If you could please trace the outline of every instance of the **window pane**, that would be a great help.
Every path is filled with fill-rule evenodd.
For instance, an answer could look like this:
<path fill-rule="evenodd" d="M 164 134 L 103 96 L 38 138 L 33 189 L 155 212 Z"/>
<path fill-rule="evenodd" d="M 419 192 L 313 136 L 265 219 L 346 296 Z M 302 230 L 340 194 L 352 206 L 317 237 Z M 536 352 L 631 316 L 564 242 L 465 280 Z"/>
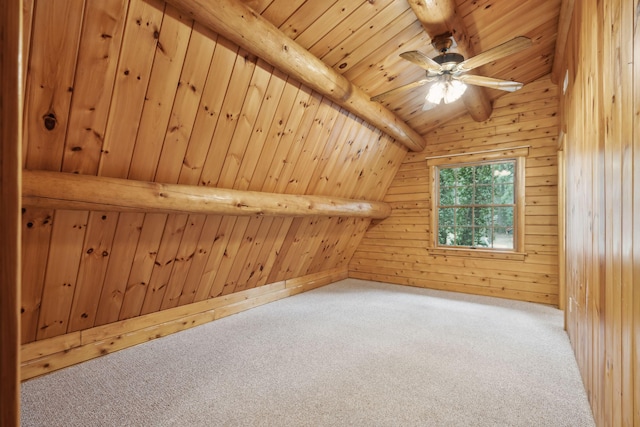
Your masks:
<path fill-rule="evenodd" d="M 492 165 L 481 165 L 475 167 L 475 182 L 478 184 L 492 184 Z"/>
<path fill-rule="evenodd" d="M 438 245 L 462 246 L 484 248 L 513 249 L 514 212 L 515 198 L 515 174 L 516 162 L 512 160 L 458 167 L 444 167 L 438 169 L 439 188 L 437 218 Z"/>
<path fill-rule="evenodd" d="M 474 186 L 464 186 L 462 187 L 457 187 L 457 205 L 468 205 L 473 204 L 473 198 Z"/>
<path fill-rule="evenodd" d="M 455 210 L 456 226 L 472 226 L 472 208 L 456 208 Z"/>
<path fill-rule="evenodd" d="M 440 190 L 440 205 L 448 206 L 456 204 L 455 203 L 455 187 L 441 187 Z"/>
<path fill-rule="evenodd" d="M 473 231 L 472 227 L 457 227 L 456 229 L 455 244 L 459 246 L 473 246 L 473 241 L 472 237 Z"/>
<path fill-rule="evenodd" d="M 513 217 L 514 209 L 511 207 L 495 207 L 494 210 L 494 225 L 502 227 L 513 227 Z"/>
<path fill-rule="evenodd" d="M 439 172 L 439 179 L 440 185 L 441 187 L 446 186 L 454 186 L 455 184 L 455 170 L 452 168 L 442 168 Z"/>
<path fill-rule="evenodd" d="M 514 183 L 515 169 L 515 162 L 509 162 L 505 163 L 493 164 L 493 172 L 494 182 L 497 184 L 510 183 Z"/>
<path fill-rule="evenodd" d="M 492 229 L 485 227 L 476 227 L 474 230 L 474 245 L 477 247 L 492 247 Z"/>
<path fill-rule="evenodd" d="M 452 227 L 440 227 L 438 231 L 439 232 L 438 237 L 438 243 L 441 245 L 453 245 L 455 241 L 455 237 L 454 230 L 456 230 Z"/>
<path fill-rule="evenodd" d="M 485 205 L 492 204 L 492 185 L 481 185 L 483 186 L 478 185 L 476 188 L 475 200 L 475 204 L 480 205 Z"/>
<path fill-rule="evenodd" d="M 494 204 L 514 204 L 514 184 L 502 184 L 500 185 L 496 185 L 494 189 Z"/>
<path fill-rule="evenodd" d="M 503 227 L 495 227 L 494 230 L 494 234 L 493 247 L 501 249 L 513 249 L 513 236 L 512 232 L 507 229 Z"/>
<path fill-rule="evenodd" d="M 488 207 L 489 208 L 474 208 L 474 215 L 473 224 L 477 226 L 492 226 L 492 208 Z"/>
<path fill-rule="evenodd" d="M 474 185 L 474 167 L 462 167 L 457 169 L 457 185 L 462 186 Z"/>
<path fill-rule="evenodd" d="M 440 208 L 439 211 L 438 223 L 440 227 L 449 226 L 453 226 L 455 225 L 454 218 L 454 208 Z"/>

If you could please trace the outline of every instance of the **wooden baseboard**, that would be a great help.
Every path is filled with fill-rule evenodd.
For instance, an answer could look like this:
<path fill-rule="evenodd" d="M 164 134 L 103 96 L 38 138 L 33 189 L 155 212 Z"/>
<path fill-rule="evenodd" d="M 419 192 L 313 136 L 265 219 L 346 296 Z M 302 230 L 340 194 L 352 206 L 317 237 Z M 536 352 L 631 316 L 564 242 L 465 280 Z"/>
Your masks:
<path fill-rule="evenodd" d="M 347 278 L 348 272 L 346 266 L 279 282 L 240 292 L 113 323 L 26 344 L 21 347 L 21 377 L 22 381 L 142 343 L 203 324 L 243 311 L 316 288 Z"/>

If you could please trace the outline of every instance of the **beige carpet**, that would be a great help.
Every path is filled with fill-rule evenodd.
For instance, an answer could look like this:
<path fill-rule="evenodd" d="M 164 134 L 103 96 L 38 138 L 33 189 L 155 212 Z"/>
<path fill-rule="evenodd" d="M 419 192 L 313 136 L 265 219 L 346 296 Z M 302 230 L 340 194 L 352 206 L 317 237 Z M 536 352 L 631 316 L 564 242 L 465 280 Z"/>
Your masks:
<path fill-rule="evenodd" d="M 22 421 L 24 426 L 488 426 L 593 426 L 593 419 L 563 325 L 563 312 L 547 306 L 349 279 L 280 301 L 25 382 L 22 389 Z"/>

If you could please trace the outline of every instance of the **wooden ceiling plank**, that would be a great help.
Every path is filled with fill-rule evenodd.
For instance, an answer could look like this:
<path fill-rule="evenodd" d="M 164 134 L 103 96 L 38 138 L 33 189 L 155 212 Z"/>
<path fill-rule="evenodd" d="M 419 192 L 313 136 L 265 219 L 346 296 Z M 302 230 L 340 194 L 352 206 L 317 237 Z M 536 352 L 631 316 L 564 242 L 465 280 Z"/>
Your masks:
<path fill-rule="evenodd" d="M 264 250 L 268 247 L 264 247 L 259 256 L 259 261 L 260 268 L 258 268 L 259 272 L 255 277 L 255 279 L 250 280 L 248 287 L 258 287 L 267 284 L 270 273 L 277 257 L 281 250 L 284 241 L 293 222 L 294 218 L 276 218 L 270 229 L 268 240 L 273 241 L 272 250 L 268 251 Z"/>
<path fill-rule="evenodd" d="M 176 96 L 191 35 L 193 22 L 186 15 L 167 5 L 159 34 L 148 86 L 146 91 L 129 170 L 128 177 L 135 180 L 152 181 L 155 175 Z"/>
<path fill-rule="evenodd" d="M 162 235 L 158 230 L 163 230 L 167 221 L 167 214 L 145 214 L 141 230 L 140 235 L 131 264 L 125 290 L 120 307 L 120 311 L 117 314 L 119 320 L 125 320 L 139 315 L 140 311 L 149 283 L 158 252 Z"/>
<path fill-rule="evenodd" d="M 377 14 L 391 4 L 399 4 L 390 0 L 381 0 L 373 2 L 361 2 L 359 6 L 348 18 L 343 20 L 330 31 L 312 45 L 308 47 L 309 52 L 318 58 L 322 58 L 352 35 L 361 30 L 365 24 L 369 23 Z"/>
<path fill-rule="evenodd" d="M 308 192 L 309 182 L 320 162 L 321 154 L 327 146 L 333 146 L 334 142 L 329 139 L 335 125 L 335 121 L 341 109 L 326 99 L 322 100 L 316 117 L 312 125 L 308 130 L 300 155 L 297 160 L 289 178 L 286 182 L 286 186 L 282 192 L 289 194 L 314 194 Z"/>
<path fill-rule="evenodd" d="M 190 183 L 204 185 L 217 186 L 221 178 L 225 179 L 221 174 L 232 141 L 235 130 L 240 120 L 243 107 L 247 98 L 258 58 L 240 48 L 236 57 L 233 70 L 220 112 L 220 116 L 210 142 L 204 142 L 209 148 L 199 181 Z M 267 77 L 271 74 L 259 73 L 260 76 Z M 255 111 L 260 105 L 255 105 L 251 107 Z M 203 140 L 198 142 L 203 145 Z M 255 119 L 255 115 L 251 119 Z"/>
<path fill-rule="evenodd" d="M 86 2 L 83 26 L 78 55 L 77 70 L 74 81 L 70 116 L 63 157 L 62 171 L 85 174 L 96 174 L 103 142 L 114 84 L 128 6 L 127 0 L 111 0 L 100 2 Z M 98 81 L 100 90 L 95 89 Z"/>
<path fill-rule="evenodd" d="M 317 194 L 316 188 L 323 175 L 326 171 L 328 165 L 337 158 L 337 154 L 344 145 L 341 140 L 341 135 L 348 132 L 348 128 L 351 122 L 349 113 L 343 109 L 339 109 L 338 115 L 334 123 L 323 150 L 319 157 L 317 164 L 314 170 L 310 175 L 306 189 L 305 194 Z"/>
<path fill-rule="evenodd" d="M 344 73 L 345 77 L 349 79 L 370 94 L 380 93 L 392 89 L 401 85 L 393 74 L 394 70 L 404 71 L 419 76 L 412 81 L 425 77 L 425 71 L 419 67 L 407 67 L 407 62 L 398 55 L 389 56 L 387 51 L 382 49 L 376 49 Z M 408 27 L 401 31 L 395 38 L 397 48 L 401 48 L 406 51 L 411 50 L 429 50 L 431 47 L 429 37 L 418 25 Z M 380 86 L 386 88 L 381 90 Z"/>
<path fill-rule="evenodd" d="M 348 0 L 340 0 L 335 3 L 323 13 L 319 16 L 303 31 L 298 33 L 293 39 L 307 50 L 332 31 L 345 20 L 349 18 L 351 14 L 361 6 L 361 2 L 355 2 Z"/>
<path fill-rule="evenodd" d="M 139 121 L 143 111 L 144 102 L 158 42 L 158 35 L 161 30 L 163 17 L 164 3 L 160 0 L 154 0 L 150 2 L 139 0 L 132 0 L 129 9 L 117 70 L 116 78 L 102 150 L 98 172 L 100 175 L 121 178 L 127 177 L 136 139 Z"/>
<path fill-rule="evenodd" d="M 237 217 L 227 216 L 223 216 L 213 238 L 211 247 L 207 261 L 199 281 L 193 301 L 201 301 L 209 298 L 212 286 L 221 262 L 226 253 L 226 249 L 231 236 L 231 232 L 236 221 Z"/>
<path fill-rule="evenodd" d="M 28 68 L 24 118 L 24 142 L 23 149 L 27 150 L 26 157 L 26 167 L 47 170 L 60 170 L 61 166 L 72 97 L 84 8 L 84 0 L 52 1 L 38 3 L 33 19 L 33 33 Z"/>
<path fill-rule="evenodd" d="M 461 18 L 456 11 L 456 5 L 454 0 L 450 0 L 435 2 L 428 2 L 425 0 L 409 0 L 410 5 L 418 19 L 422 24 L 425 30 L 432 39 L 437 36 L 446 32 L 450 32 L 457 44 L 457 51 L 466 58 L 471 58 L 477 54 L 472 45 L 466 27 Z M 473 119 L 477 121 L 483 121 L 490 117 L 492 110 L 491 102 L 483 88 L 477 87 L 469 84 L 462 99 L 467 110 Z"/>
<path fill-rule="evenodd" d="M 327 111 L 319 108 L 323 102 L 327 102 L 319 93 L 313 93 L 310 99 L 309 105 L 304 114 L 298 128 L 295 133 L 286 156 L 283 162 L 283 166 L 280 170 L 279 176 L 273 176 L 276 181 L 274 192 L 279 193 L 284 193 L 291 178 L 293 172 L 300 158 L 302 151 L 305 146 L 305 143 L 309 141 L 309 130 L 313 128 L 313 123 L 321 123 Z"/>
<path fill-rule="evenodd" d="M 171 113 L 155 175 L 153 180 L 157 182 L 170 183 L 177 183 L 196 120 L 197 114 L 206 114 L 206 111 L 200 111 L 202 98 L 205 91 L 205 83 L 209 74 L 213 56 L 217 43 L 217 35 L 195 22 L 190 40 Z M 224 74 L 224 70 L 217 70 L 220 74 Z"/>
<path fill-rule="evenodd" d="M 259 114 L 255 122 L 252 135 L 249 140 L 234 183 L 233 188 L 241 190 L 248 190 L 252 177 L 257 166 L 260 161 L 265 150 L 270 128 L 274 122 L 274 117 L 281 111 L 280 106 L 287 82 L 287 76 L 278 70 L 274 69 L 263 99 Z"/>
<path fill-rule="evenodd" d="M 36 337 L 37 340 L 48 338 L 64 334 L 67 330 L 69 314 L 73 299 L 86 227 L 88 212 L 84 211 L 76 211 L 74 212 L 58 212 L 54 213 L 51 240 L 51 244 L 55 247 L 64 247 L 65 251 L 51 251 L 48 258 L 41 306 Z"/>
<path fill-rule="evenodd" d="M 195 185 L 199 183 L 200 178 L 208 152 L 211 146 L 210 142 L 222 114 L 222 105 L 228 90 L 235 63 L 237 58 L 238 46 L 219 36 L 216 45 L 207 76 L 194 124 L 188 136 L 187 148 L 183 158 L 179 158 L 174 164 L 180 169 L 177 178 L 177 183 Z M 168 175 L 168 171 L 162 170 L 162 176 L 156 176 L 156 181 L 161 182 L 176 183 L 173 179 L 174 174 Z"/>
<path fill-rule="evenodd" d="M 560 80 L 561 65 L 566 63 L 565 54 L 567 43 L 567 39 L 569 35 L 569 29 L 573 15 L 573 7 L 575 3 L 575 0 L 562 0 L 562 3 L 560 7 L 560 15 L 558 19 L 558 34 L 556 38 L 556 45 L 555 52 L 553 56 L 553 65 L 551 71 L 551 81 L 557 84 Z"/>
<path fill-rule="evenodd" d="M 260 160 L 252 172 L 246 187 L 243 186 L 238 189 L 243 189 L 257 191 L 264 190 L 263 186 L 270 172 L 272 164 L 277 153 L 281 150 L 280 143 L 284 136 L 293 132 L 293 128 L 297 125 L 298 118 L 292 118 L 292 114 L 295 115 L 299 112 L 295 107 L 309 99 L 309 93 L 304 91 L 300 90 L 300 84 L 290 78 L 287 78 L 286 84 L 281 98 L 267 134 L 260 156 Z"/>
<path fill-rule="evenodd" d="M 170 214 L 167 218 L 162 236 L 146 291 L 145 295 L 137 313 L 134 312 L 136 316 L 147 314 L 159 311 L 167 288 L 167 284 L 174 266 L 181 239 L 185 231 L 188 218 L 187 214 Z"/>
<path fill-rule="evenodd" d="M 170 275 L 167 281 L 166 289 L 161 303 L 160 310 L 176 307 L 182 294 L 187 283 L 186 280 L 194 258 L 202 231 L 206 221 L 207 215 L 189 215 L 186 224 L 184 232 L 181 238 Z"/>
<path fill-rule="evenodd" d="M 90 328 L 94 325 L 103 284 L 112 251 L 115 231 L 118 220 L 118 214 L 113 212 L 104 212 L 94 211 L 89 214 L 86 233 L 84 240 L 74 295 L 70 311 L 67 333 Z"/>
<path fill-rule="evenodd" d="M 249 252 L 244 261 L 244 268 L 242 268 L 235 282 L 234 292 L 245 290 L 250 288 L 250 279 L 256 275 L 261 265 L 258 260 L 264 246 L 271 248 L 272 240 L 268 240 L 268 236 L 271 230 L 271 226 L 276 219 L 275 217 L 264 217 L 260 219 L 260 226 L 255 236 L 245 236 L 251 238 L 252 244 Z M 240 260 L 236 260 L 238 263 Z"/>
<path fill-rule="evenodd" d="M 145 215 L 141 213 L 120 213 L 113 240 L 113 248 L 111 252 L 109 263 L 105 276 L 94 323 L 97 326 L 117 321 L 119 315 L 126 290 L 130 272 L 143 225 Z"/>
<path fill-rule="evenodd" d="M 228 147 L 220 173 L 220 177 L 214 185 L 223 188 L 233 188 L 246 153 L 248 144 L 252 142 L 254 135 L 254 128 L 260 114 L 273 114 L 276 106 L 267 99 L 267 94 L 273 74 L 273 68 L 262 60 L 258 60 L 247 93 Z M 219 139 L 214 135 L 214 145 L 218 144 Z"/>
<path fill-rule="evenodd" d="M 337 61 L 331 65 L 343 75 L 354 66 L 362 61 L 369 55 L 377 50 L 383 45 L 388 43 L 392 45 L 400 45 L 421 31 L 420 27 L 415 21 L 415 17 L 411 11 L 407 10 L 375 33 L 370 35 L 364 42 L 339 57 Z M 326 57 L 322 60 L 327 61 Z"/>
<path fill-rule="evenodd" d="M 222 217 L 218 215 L 207 215 L 200 235 L 197 244 L 189 270 L 185 277 L 183 289 L 178 301 L 179 306 L 185 305 L 194 302 L 199 283 L 204 274 L 204 270 L 206 266 L 216 240 Z"/>
<path fill-rule="evenodd" d="M 243 270 L 248 267 L 247 264 L 251 250 L 254 244 L 254 240 L 257 236 L 263 219 L 262 217 L 250 217 L 245 233 L 241 238 L 237 252 L 229 261 L 230 267 L 225 279 L 222 289 L 221 295 L 227 295 L 244 289 L 244 286 L 240 284 L 238 280 Z"/>
<path fill-rule="evenodd" d="M 224 254 L 218 266 L 214 277 L 209 295 L 210 299 L 223 294 L 225 283 L 230 271 L 233 266 L 233 262 L 238 256 L 238 252 L 243 241 L 246 232 L 252 217 L 234 217 L 229 227 L 224 231 L 230 235 L 229 240 L 227 245 L 224 249 Z"/>
<path fill-rule="evenodd" d="M 278 192 L 278 187 L 283 187 L 287 185 L 281 183 L 287 173 L 287 169 L 292 167 L 301 147 L 299 142 L 303 140 L 307 128 L 312 123 L 320 103 L 321 97 L 317 92 L 311 92 L 308 88 L 302 87 L 298 96 L 305 100 L 294 106 L 294 110 L 290 116 L 289 121 L 295 120 L 291 126 L 287 125 L 287 132 L 281 139 L 273 158 L 266 178 L 263 183 L 262 191 L 271 192 Z"/>
<path fill-rule="evenodd" d="M 294 40 L 301 34 L 305 32 L 308 28 L 316 22 L 323 19 L 328 10 L 330 10 L 337 0 L 329 0 L 325 1 L 306 1 L 292 14 L 287 19 L 283 24 L 278 27 L 284 35 Z"/>
<path fill-rule="evenodd" d="M 194 18 L 225 37 L 253 52 L 272 65 L 312 88 L 328 96 L 331 100 L 361 116 L 391 135 L 400 143 L 412 150 L 422 150 L 424 146 L 423 138 L 392 113 L 382 107 L 379 103 L 371 102 L 369 96 L 331 68 L 286 36 L 269 22 L 236 0 L 220 0 L 212 3 L 202 0 L 170 0 L 171 4 L 187 12 Z"/>
<path fill-rule="evenodd" d="M 279 27 L 299 8 L 304 4 L 306 0 L 273 0 L 270 5 L 261 12 L 261 15 L 275 26 Z"/>

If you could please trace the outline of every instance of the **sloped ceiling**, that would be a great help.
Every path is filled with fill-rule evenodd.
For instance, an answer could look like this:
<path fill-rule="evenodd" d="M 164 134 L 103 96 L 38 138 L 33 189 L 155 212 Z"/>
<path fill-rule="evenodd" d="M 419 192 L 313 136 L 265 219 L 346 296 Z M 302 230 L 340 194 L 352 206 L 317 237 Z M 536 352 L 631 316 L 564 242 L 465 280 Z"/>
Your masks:
<path fill-rule="evenodd" d="M 24 168 L 146 181 L 295 194 L 309 194 L 381 201 L 407 150 L 375 127 L 205 27 L 161 0 L 25 0 L 25 59 Z M 262 285 L 346 265 L 371 221 L 367 219 L 327 217 L 289 218 L 72 211 L 29 208 L 23 211 L 22 341 L 31 342 Z M 406 1 L 386 0 L 355 1 L 253 0 L 245 2 L 327 64 L 372 95 L 420 78 L 424 72 L 397 56 L 402 51 L 416 49 L 435 56 L 425 33 Z M 521 34 L 533 38 L 534 45 L 530 50 L 482 68 L 482 75 L 530 82 L 550 72 L 560 1 L 499 1 L 460 1 L 458 7 L 478 52 Z M 465 111 L 461 102 L 431 112 L 421 112 L 423 94 L 416 90 L 389 100 L 387 106 L 421 134 Z"/>

